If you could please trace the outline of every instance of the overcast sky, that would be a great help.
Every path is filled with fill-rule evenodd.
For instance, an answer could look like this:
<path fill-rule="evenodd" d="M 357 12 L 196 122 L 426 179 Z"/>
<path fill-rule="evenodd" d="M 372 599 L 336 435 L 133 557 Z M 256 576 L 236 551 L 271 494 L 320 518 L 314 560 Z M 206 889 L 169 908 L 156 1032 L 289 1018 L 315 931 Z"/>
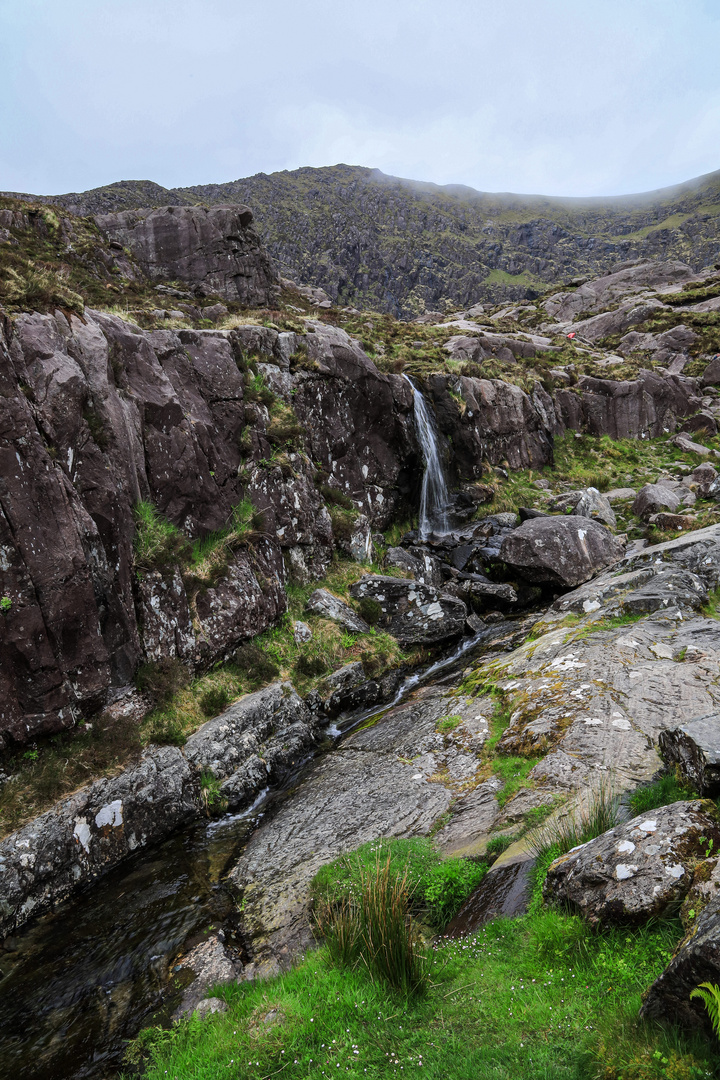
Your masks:
<path fill-rule="evenodd" d="M 720 168 L 720 0 L 260 0 L 0 0 L 0 189 L 49 194 L 84 189 L 121 179 L 151 179 L 168 186 L 224 181 L 261 172 L 344 163 L 377 167 L 386 173 L 441 183 L 463 183 L 482 190 L 571 195 L 617 194 L 654 189 Z"/>

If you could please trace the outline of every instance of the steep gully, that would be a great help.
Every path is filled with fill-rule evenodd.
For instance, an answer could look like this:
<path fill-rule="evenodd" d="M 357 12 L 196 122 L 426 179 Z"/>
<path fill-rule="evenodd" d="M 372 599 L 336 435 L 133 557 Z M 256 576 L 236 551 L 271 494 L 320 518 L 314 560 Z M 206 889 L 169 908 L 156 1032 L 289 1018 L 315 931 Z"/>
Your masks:
<path fill-rule="evenodd" d="M 216 820 L 195 823 L 159 846 L 129 860 L 87 891 L 22 929 L 6 941 L 0 965 L 0 1075 L 51 1080 L 105 1076 L 120 1066 L 126 1041 L 148 1022 L 168 1020 L 179 1001 L 180 989 L 174 979 L 173 962 L 180 952 L 201 939 L 210 927 L 225 926 L 226 941 L 244 954 L 244 943 L 233 919 L 234 903 L 222 879 L 238 859 L 250 835 L 261 820 L 271 818 L 288 793 L 299 788 L 307 762 L 277 792 L 264 791 L 251 809 Z M 501 628 L 488 628 L 456 645 L 448 655 L 404 680 L 393 700 L 380 709 L 359 711 L 339 718 L 328 726 L 326 739 L 315 756 L 330 753 L 359 725 L 400 703 L 421 685 L 458 676 L 469 655 L 477 657 L 497 646 L 497 638 L 507 638 L 508 624 Z M 447 528 L 447 493 L 433 423 L 421 393 L 414 389 L 415 417 L 426 465 L 422 489 L 421 521 L 427 534 Z"/>

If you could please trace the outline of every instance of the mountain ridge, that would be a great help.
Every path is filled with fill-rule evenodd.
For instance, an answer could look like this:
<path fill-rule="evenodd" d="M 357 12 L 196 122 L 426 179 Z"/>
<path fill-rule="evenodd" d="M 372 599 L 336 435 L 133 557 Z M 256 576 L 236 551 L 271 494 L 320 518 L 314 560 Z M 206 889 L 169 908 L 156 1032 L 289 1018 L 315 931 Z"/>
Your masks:
<path fill-rule="evenodd" d="M 151 206 L 245 203 L 251 207 L 270 253 L 286 276 L 324 288 L 339 304 L 384 311 L 409 319 L 427 310 L 444 310 L 480 301 L 497 302 L 536 296 L 555 284 L 608 271 L 619 262 L 650 258 L 681 259 L 697 271 L 720 260 L 720 170 L 651 192 L 614 196 L 570 197 L 481 192 L 462 185 L 440 185 L 385 175 L 376 169 L 341 164 L 319 168 L 306 167 L 219 183 L 169 189 L 150 181 L 122 181 L 82 193 L 43 197 L 6 192 L 5 196 L 58 205 L 79 216 L 94 215 Z"/>

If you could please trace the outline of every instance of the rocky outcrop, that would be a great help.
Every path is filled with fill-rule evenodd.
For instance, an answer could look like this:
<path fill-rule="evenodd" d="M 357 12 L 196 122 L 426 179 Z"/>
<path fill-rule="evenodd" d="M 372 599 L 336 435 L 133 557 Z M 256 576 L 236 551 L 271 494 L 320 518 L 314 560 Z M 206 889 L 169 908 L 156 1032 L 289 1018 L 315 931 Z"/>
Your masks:
<path fill-rule="evenodd" d="M 551 864 L 543 889 L 544 899 L 571 905 L 592 925 L 614 923 L 640 924 L 678 909 L 691 885 L 695 866 L 704 859 L 708 848 L 720 844 L 720 820 L 714 803 L 707 802 L 678 802 L 639 816 L 570 851 Z"/>
<path fill-rule="evenodd" d="M 302 761 L 321 738 L 319 720 L 308 708 L 289 683 L 275 683 L 260 691 L 242 698 L 222 714 L 204 724 L 185 743 L 185 756 L 196 769 L 209 772 L 221 781 L 220 794 L 231 809 L 251 803 L 264 788 L 280 783 L 294 769 L 298 769 Z"/>
<path fill-rule="evenodd" d="M 664 262 L 657 260 L 647 260 L 615 271 L 582 284 L 572 292 L 552 296 L 544 305 L 547 311 L 559 322 L 576 320 L 580 313 L 601 311 L 618 299 L 650 289 L 656 289 L 689 281 L 695 276 L 689 266 L 676 261 Z"/>
<path fill-rule="evenodd" d="M 660 745 L 665 761 L 678 765 L 683 775 L 693 788 L 703 796 L 716 797 L 720 792 L 720 714 L 715 712 L 708 715 L 692 719 L 673 730 L 664 732 L 660 735 Z"/>
<path fill-rule="evenodd" d="M 114 778 L 99 780 L 57 804 L 54 808 L 0 842 L 0 932 L 8 932 L 90 882 L 139 848 L 160 841 L 200 811 L 199 787 L 196 776 L 181 751 L 175 747 L 148 747 L 137 764 Z"/>
<path fill-rule="evenodd" d="M 359 601 L 369 601 L 375 610 L 375 624 L 380 628 L 386 630 L 405 645 L 432 644 L 460 636 L 464 631 L 467 610 L 463 602 L 420 582 L 379 575 L 366 575 L 350 587 L 351 596 Z"/>
<path fill-rule="evenodd" d="M 571 587 L 587 581 L 605 567 L 617 561 L 622 556 L 622 549 L 606 528 L 593 520 L 573 516 L 534 518 L 526 521 L 504 539 L 500 551 L 500 559 L 532 582 L 552 582 Z"/>
<path fill-rule="evenodd" d="M 145 274 L 154 281 L 179 281 L 187 283 L 198 296 L 217 295 L 246 307 L 270 306 L 279 293 L 279 278 L 259 237 L 252 225 L 253 215 L 248 206 L 229 205 L 210 208 L 167 206 L 158 209 L 132 210 L 96 216 L 97 225 L 112 240 L 128 249 Z"/>

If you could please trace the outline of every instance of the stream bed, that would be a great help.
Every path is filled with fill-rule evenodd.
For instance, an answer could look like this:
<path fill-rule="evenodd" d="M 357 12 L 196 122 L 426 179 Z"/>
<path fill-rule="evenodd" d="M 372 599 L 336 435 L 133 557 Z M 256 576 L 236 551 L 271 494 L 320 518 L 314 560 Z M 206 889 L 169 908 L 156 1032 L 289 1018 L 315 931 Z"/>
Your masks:
<path fill-rule="evenodd" d="M 121 1068 L 126 1041 L 149 1023 L 166 1023 L 180 1000 L 181 988 L 172 986 L 172 966 L 177 956 L 211 926 L 220 927 L 232 920 L 234 904 L 223 880 L 262 818 L 280 806 L 288 790 L 302 784 L 302 769 L 287 786 L 243 814 L 195 822 L 158 846 L 138 853 L 91 887 L 7 938 L 0 956 L 0 1077 L 27 1080 L 96 1080 L 114 1075 Z M 407 697 L 419 685 L 458 674 L 469 658 L 514 645 L 518 625 L 509 621 L 466 640 L 423 672 L 409 676 L 393 701 L 367 713 L 353 715 L 329 730 L 329 738 L 319 753 L 331 752 L 352 729 Z"/>

